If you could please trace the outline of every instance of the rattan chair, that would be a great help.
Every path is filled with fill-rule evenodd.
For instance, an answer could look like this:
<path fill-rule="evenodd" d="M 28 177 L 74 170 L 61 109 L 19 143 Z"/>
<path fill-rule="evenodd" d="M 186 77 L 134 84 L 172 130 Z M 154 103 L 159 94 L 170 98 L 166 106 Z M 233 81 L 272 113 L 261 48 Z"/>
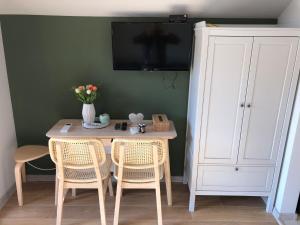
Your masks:
<path fill-rule="evenodd" d="M 61 225 L 64 197 L 68 189 L 78 188 L 89 189 L 93 188 L 98 189 L 98 194 L 100 207 L 101 223 L 102 225 L 106 225 L 106 219 L 104 202 L 108 184 L 111 180 L 110 173 L 111 162 L 110 158 L 106 156 L 102 142 L 100 140 L 92 139 L 52 139 L 49 140 L 49 149 L 51 158 L 56 165 L 57 171 L 58 188 L 57 201 L 57 218 L 56 225 Z"/>
<path fill-rule="evenodd" d="M 112 144 L 112 150 L 111 155 L 115 166 L 114 171 L 114 175 L 117 180 L 117 188 L 115 209 L 114 218 L 114 225 L 118 225 L 120 205 L 120 202 L 122 193 L 122 189 L 155 189 L 156 191 L 157 212 L 158 220 L 158 224 L 162 225 L 161 197 L 160 190 L 160 180 L 163 176 L 163 166 L 166 156 L 166 148 L 165 143 L 161 140 L 151 140 L 131 139 L 127 140 L 123 139 L 115 139 Z"/>

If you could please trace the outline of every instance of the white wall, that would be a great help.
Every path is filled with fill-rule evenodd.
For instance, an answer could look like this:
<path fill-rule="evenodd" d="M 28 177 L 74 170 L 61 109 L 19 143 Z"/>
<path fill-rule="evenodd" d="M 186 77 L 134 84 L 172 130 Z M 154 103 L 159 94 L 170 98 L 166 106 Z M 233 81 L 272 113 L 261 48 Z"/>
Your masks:
<path fill-rule="evenodd" d="M 179 0 L 160 0 L 110 0 L 106 1 L 102 0 L 0 0 L 0 14 L 23 14 L 46 15 L 88 16 L 164 16 L 177 13 L 187 13 L 194 17 L 227 18 L 277 18 L 291 0 Z"/>
<path fill-rule="evenodd" d="M 300 189 L 300 85 L 299 85 L 295 102 L 293 116 L 291 122 L 290 130 L 288 139 L 287 146 L 282 169 L 280 181 L 277 195 L 275 207 L 278 212 L 282 214 L 290 214 L 295 213 L 296 206 L 299 195 Z M 284 11 L 279 18 L 279 24 L 283 26 L 290 27 L 300 27 L 300 0 L 293 0 L 289 5 Z"/>
<path fill-rule="evenodd" d="M 14 162 L 13 158 L 14 152 L 17 146 L 17 145 L 12 107 L 7 75 L 6 68 L 3 46 L 1 31 L 1 23 L 0 26 L 0 207 L 7 198 L 7 193 L 14 184 Z"/>
<path fill-rule="evenodd" d="M 282 26 L 293 27 L 300 27 L 300 0 L 292 0 L 285 10 L 282 12 L 279 18 L 278 23 L 282 25 Z"/>
<path fill-rule="evenodd" d="M 282 214 L 290 214 L 295 213 L 298 198 L 300 190 L 300 90 L 298 90 L 297 96 L 294 108 L 293 117 L 292 117 L 290 129 L 288 141 L 282 169 L 280 181 L 275 206 L 277 211 Z"/>

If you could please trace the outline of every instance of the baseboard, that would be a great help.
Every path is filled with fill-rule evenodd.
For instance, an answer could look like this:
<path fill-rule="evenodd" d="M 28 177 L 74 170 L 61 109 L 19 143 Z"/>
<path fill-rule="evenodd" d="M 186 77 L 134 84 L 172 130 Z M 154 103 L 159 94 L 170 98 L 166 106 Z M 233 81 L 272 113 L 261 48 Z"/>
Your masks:
<path fill-rule="evenodd" d="M 0 208 L 1 210 L 10 198 L 16 191 L 16 189 L 15 182 L 6 192 L 0 199 Z"/>
<path fill-rule="evenodd" d="M 275 208 L 274 208 L 272 213 L 274 217 L 280 225 L 285 225 L 285 222 L 283 221 L 294 221 L 294 220 L 296 221 L 298 217 L 298 215 L 294 213 L 279 213 L 277 209 Z"/>
<path fill-rule="evenodd" d="M 260 198 L 264 201 L 265 205 L 267 205 L 268 197 L 267 196 L 263 196 Z"/>
<path fill-rule="evenodd" d="M 173 183 L 183 183 L 183 176 L 172 176 L 171 178 Z"/>
<path fill-rule="evenodd" d="M 28 182 L 37 181 L 45 182 L 46 181 L 55 181 L 55 175 L 26 175 L 26 179 Z"/>
<path fill-rule="evenodd" d="M 55 175 L 27 175 L 26 177 L 27 181 L 55 181 Z M 183 181 L 183 176 L 172 176 L 172 182 L 175 183 L 182 183 Z"/>

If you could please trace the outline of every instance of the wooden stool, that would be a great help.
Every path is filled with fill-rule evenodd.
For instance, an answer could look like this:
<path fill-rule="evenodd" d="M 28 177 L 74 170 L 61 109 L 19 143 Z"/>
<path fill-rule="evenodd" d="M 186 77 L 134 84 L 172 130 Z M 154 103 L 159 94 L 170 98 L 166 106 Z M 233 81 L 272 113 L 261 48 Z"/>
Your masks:
<path fill-rule="evenodd" d="M 33 145 L 28 145 L 26 146 L 19 147 L 16 151 L 15 156 L 15 163 L 16 161 L 15 170 L 15 174 L 16 184 L 17 194 L 19 206 L 23 205 L 22 184 L 22 179 L 23 177 L 23 182 L 26 182 L 26 178 L 25 163 L 42 157 L 50 153 L 47 146 Z"/>

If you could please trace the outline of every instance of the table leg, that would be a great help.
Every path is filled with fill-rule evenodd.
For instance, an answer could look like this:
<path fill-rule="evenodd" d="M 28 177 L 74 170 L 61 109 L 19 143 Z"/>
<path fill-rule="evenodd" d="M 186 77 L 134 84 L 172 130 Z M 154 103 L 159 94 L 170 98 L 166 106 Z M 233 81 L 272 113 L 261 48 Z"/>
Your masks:
<path fill-rule="evenodd" d="M 72 192 L 70 193 L 72 193 L 72 197 L 75 198 L 76 196 L 76 188 L 72 188 Z"/>
<path fill-rule="evenodd" d="M 169 149 L 168 140 L 166 140 L 168 139 L 164 140 L 166 148 L 166 157 L 164 165 L 165 180 L 166 184 L 167 199 L 169 207 L 170 206 L 172 206 L 172 195 L 171 180 L 170 163 L 169 153 Z"/>

